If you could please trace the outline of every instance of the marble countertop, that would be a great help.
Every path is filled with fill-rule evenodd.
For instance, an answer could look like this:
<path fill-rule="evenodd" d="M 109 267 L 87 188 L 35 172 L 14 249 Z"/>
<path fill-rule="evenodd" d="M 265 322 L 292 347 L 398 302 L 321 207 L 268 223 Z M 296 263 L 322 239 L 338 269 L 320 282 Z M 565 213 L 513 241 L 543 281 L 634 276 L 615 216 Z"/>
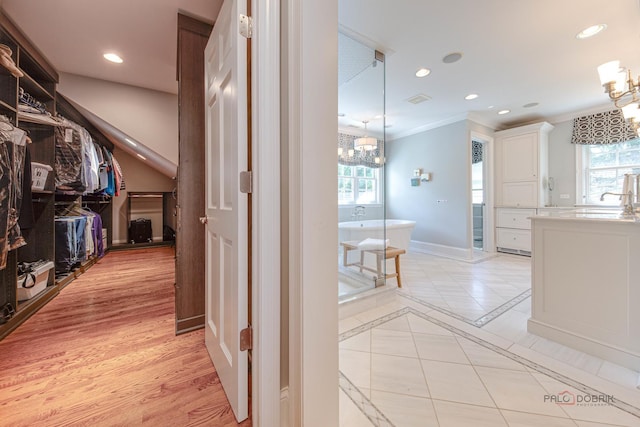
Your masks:
<path fill-rule="evenodd" d="M 536 215 L 531 217 L 532 220 L 539 219 L 548 219 L 550 218 L 564 220 L 584 220 L 606 222 L 631 223 L 640 223 L 640 213 L 636 212 L 633 216 L 624 214 L 622 209 L 598 208 L 565 208 L 567 209 L 549 210 L 543 210 Z"/>

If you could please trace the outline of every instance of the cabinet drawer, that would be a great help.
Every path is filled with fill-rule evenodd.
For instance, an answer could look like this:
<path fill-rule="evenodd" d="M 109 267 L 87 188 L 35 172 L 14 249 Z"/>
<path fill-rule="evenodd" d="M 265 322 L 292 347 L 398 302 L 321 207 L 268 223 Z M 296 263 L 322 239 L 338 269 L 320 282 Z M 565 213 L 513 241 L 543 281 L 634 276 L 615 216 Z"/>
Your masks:
<path fill-rule="evenodd" d="M 497 213 L 496 226 L 498 227 L 522 229 L 530 230 L 531 226 L 530 217 L 536 214 L 536 209 L 497 209 Z"/>
<path fill-rule="evenodd" d="M 530 252 L 531 250 L 531 232 L 528 230 L 524 230 L 501 228 L 496 228 L 497 247 L 500 248 L 518 250 Z"/>

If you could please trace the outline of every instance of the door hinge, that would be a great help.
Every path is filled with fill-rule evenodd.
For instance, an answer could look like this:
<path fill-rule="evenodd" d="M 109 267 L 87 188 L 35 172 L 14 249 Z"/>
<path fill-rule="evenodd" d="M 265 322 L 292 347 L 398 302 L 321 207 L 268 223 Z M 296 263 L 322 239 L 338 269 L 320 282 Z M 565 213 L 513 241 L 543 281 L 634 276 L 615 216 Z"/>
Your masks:
<path fill-rule="evenodd" d="M 242 36 L 248 39 L 252 38 L 253 24 L 253 18 L 242 14 L 240 14 L 239 19 L 239 31 Z"/>
<path fill-rule="evenodd" d="M 240 351 L 243 351 L 252 349 L 252 328 L 250 324 L 248 327 L 240 331 Z"/>
<path fill-rule="evenodd" d="M 239 181 L 240 192 L 248 194 L 252 193 L 252 172 L 250 171 L 241 171 L 240 174 L 239 179 L 240 183 Z"/>

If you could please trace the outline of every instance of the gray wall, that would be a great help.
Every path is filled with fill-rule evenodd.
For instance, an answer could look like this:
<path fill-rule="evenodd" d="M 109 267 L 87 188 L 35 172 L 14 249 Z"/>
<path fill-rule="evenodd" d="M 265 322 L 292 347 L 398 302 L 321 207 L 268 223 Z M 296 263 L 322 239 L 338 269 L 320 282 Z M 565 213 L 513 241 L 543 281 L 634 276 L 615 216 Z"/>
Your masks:
<path fill-rule="evenodd" d="M 554 128 L 549 135 L 549 176 L 554 178 L 555 185 L 553 191 L 551 191 L 551 205 L 564 207 L 571 206 L 582 203 L 582 200 L 576 200 L 576 150 L 575 145 L 570 143 L 573 126 L 573 120 L 566 121 L 554 124 Z M 561 199 L 560 194 L 568 194 L 570 199 Z"/>
<path fill-rule="evenodd" d="M 388 142 L 386 146 L 386 209 L 388 218 L 412 220 L 417 221 L 412 236 L 412 240 L 466 249 L 469 245 L 470 207 L 469 125 L 467 121 L 463 121 Z M 432 180 L 412 188 L 410 181 L 413 170 L 419 168 L 432 174 Z"/>

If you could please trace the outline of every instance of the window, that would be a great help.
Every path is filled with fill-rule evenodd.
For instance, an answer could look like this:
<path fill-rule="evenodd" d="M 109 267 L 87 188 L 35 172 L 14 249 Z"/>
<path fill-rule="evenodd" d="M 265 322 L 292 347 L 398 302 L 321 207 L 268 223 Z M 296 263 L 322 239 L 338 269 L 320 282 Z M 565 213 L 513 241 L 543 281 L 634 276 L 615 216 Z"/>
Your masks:
<path fill-rule="evenodd" d="M 357 204 L 376 204 L 380 203 L 380 168 L 371 168 L 363 166 L 351 166 L 338 164 L 338 202 L 340 205 Z"/>
<path fill-rule="evenodd" d="M 582 188 L 583 199 L 585 204 L 618 204 L 617 198 L 610 199 L 600 202 L 600 196 L 606 191 L 618 193 L 622 192 L 624 175 L 630 173 L 640 173 L 640 137 L 623 143 L 600 145 L 582 145 L 582 163 L 583 167 Z"/>

